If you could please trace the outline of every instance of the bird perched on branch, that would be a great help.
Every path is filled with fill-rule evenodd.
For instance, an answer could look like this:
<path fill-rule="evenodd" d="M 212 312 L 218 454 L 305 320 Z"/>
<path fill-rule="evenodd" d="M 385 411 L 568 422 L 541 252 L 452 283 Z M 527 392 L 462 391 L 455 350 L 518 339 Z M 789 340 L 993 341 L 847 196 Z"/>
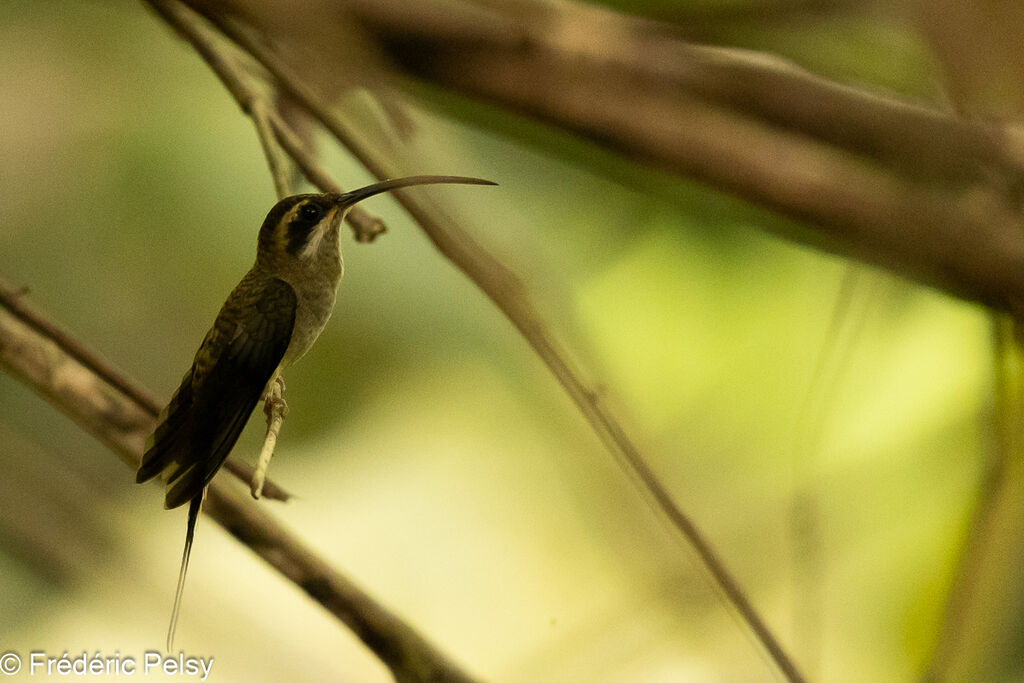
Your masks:
<path fill-rule="evenodd" d="M 440 183 L 494 185 L 491 181 L 455 176 L 415 176 L 379 182 L 347 193 L 303 194 L 282 198 L 269 212 L 259 232 L 256 263 L 229 295 L 171 401 L 161 415 L 138 470 L 136 481 L 142 483 L 162 474 L 166 481 L 165 508 L 172 509 L 189 502 L 187 531 L 166 647 L 171 650 L 194 533 L 207 485 L 224 462 L 259 401 L 284 401 L 271 391 L 283 369 L 304 355 L 322 332 L 332 312 L 343 268 L 339 239 L 339 227 L 347 211 L 359 201 L 380 193 L 409 186 Z"/>

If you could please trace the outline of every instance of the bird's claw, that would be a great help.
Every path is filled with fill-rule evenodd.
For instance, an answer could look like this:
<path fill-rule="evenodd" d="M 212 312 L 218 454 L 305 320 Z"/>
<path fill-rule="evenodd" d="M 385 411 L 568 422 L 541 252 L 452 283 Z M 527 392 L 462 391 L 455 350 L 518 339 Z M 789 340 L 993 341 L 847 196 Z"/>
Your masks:
<path fill-rule="evenodd" d="M 285 388 L 284 379 L 279 376 L 275 379 L 270 391 L 265 399 L 264 408 L 264 412 L 269 421 L 276 415 L 283 417 L 287 416 L 289 409 L 283 395 Z"/>

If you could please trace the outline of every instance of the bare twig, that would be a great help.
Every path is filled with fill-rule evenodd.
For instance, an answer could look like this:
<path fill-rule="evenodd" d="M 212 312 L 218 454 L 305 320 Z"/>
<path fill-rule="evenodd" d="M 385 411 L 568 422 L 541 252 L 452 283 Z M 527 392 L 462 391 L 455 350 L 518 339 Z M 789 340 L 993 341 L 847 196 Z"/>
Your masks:
<path fill-rule="evenodd" d="M 584 382 L 580 373 L 572 367 L 529 298 L 525 286 L 512 271 L 477 243 L 450 218 L 432 206 L 417 199 L 413 193 L 395 192 L 396 198 L 416 220 L 437 248 L 484 292 L 523 335 L 573 400 L 599 437 L 642 486 L 657 506 L 695 551 L 718 587 L 745 621 L 789 681 L 803 681 L 798 669 L 698 527 L 679 507 L 615 417 L 599 402 L 596 392 Z M 215 14 L 206 14 L 207 18 L 223 33 L 252 55 L 273 75 L 279 86 L 316 119 L 374 175 L 380 179 L 397 175 L 369 150 L 319 99 L 316 93 L 263 43 L 233 23 Z M 149 0 L 165 17 L 176 3 L 172 0 Z M 183 26 L 179 19 L 178 32 L 189 31 L 187 24 Z"/>
<path fill-rule="evenodd" d="M 981 463 L 981 476 L 972 504 L 971 516 L 960 551 L 953 581 L 946 596 L 942 618 L 925 670 L 920 679 L 921 683 L 936 683 L 949 680 L 969 645 L 965 636 L 973 632 L 972 625 L 977 619 L 978 606 L 977 599 L 982 590 L 982 580 L 997 540 L 998 519 L 1006 497 L 1013 494 L 1007 487 L 1008 474 L 1021 459 L 1023 449 L 1022 410 L 1024 406 L 1024 365 L 1015 335 L 1013 322 L 1005 316 L 992 315 L 992 354 L 996 387 L 992 419 L 994 441 Z"/>
<path fill-rule="evenodd" d="M 354 632 L 391 670 L 397 681 L 449 681 L 469 683 L 472 679 L 416 632 L 282 528 L 270 515 L 221 477 L 212 481 L 204 510 L 224 528 L 300 588 Z M 122 377 L 118 386 L 63 348 L 70 338 L 61 332 L 59 342 L 23 319 L 3 303 L 0 307 L 0 367 L 41 395 L 109 448 L 132 469 L 138 466 L 146 437 L 155 424 L 152 411 L 137 399 L 138 392 L 123 390 L 132 384 Z"/>
<path fill-rule="evenodd" d="M 254 123 L 275 187 L 276 196 L 280 199 L 292 194 L 289 171 L 277 141 L 277 134 L 275 124 L 271 117 L 273 110 L 265 99 L 255 99 L 251 107 L 251 117 Z"/>
<path fill-rule="evenodd" d="M 49 339 L 66 354 L 101 378 L 107 383 L 130 398 L 155 419 L 162 408 L 153 396 L 131 382 L 101 358 L 84 346 L 30 306 L 24 299 L 25 288 L 16 289 L 0 279 L 0 306 L 40 334 Z M 225 463 L 225 468 L 245 483 L 251 481 L 253 470 L 249 465 L 234 458 L 229 458 Z M 267 480 L 264 489 L 264 497 L 283 502 L 290 498 L 290 494 L 274 482 Z"/>

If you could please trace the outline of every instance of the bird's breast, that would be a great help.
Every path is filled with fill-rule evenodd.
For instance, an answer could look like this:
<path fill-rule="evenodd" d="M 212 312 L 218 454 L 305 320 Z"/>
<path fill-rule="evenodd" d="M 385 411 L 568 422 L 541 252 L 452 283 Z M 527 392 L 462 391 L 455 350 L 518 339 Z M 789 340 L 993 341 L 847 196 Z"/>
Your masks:
<path fill-rule="evenodd" d="M 290 343 L 281 364 L 284 367 L 296 361 L 310 349 L 322 332 L 331 316 L 335 305 L 337 289 L 341 277 L 342 267 L 339 259 L 337 269 L 332 268 L 330 272 L 322 272 L 290 283 L 295 291 L 297 300 L 296 317 Z"/>

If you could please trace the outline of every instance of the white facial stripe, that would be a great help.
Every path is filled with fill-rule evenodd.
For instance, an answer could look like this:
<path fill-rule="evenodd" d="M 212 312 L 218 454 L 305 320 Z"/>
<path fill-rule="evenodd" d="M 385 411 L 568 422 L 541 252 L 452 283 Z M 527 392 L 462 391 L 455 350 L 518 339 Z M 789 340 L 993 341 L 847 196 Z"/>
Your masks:
<path fill-rule="evenodd" d="M 322 221 L 315 226 L 309 235 L 305 244 L 299 252 L 299 258 L 304 259 L 311 258 L 319 251 L 320 245 L 326 233 L 331 221 L 329 217 L 325 217 Z"/>

